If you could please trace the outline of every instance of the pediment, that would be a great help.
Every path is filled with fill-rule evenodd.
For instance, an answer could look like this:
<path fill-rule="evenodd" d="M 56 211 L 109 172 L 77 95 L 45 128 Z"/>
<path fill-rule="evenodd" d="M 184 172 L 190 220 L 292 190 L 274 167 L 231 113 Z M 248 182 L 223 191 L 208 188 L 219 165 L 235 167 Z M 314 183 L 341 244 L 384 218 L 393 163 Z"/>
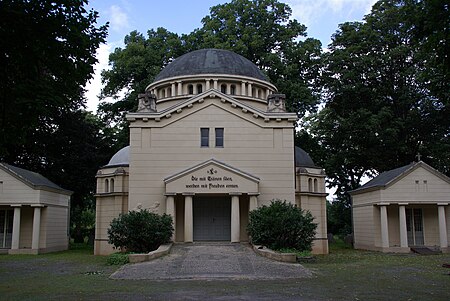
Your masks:
<path fill-rule="evenodd" d="M 192 193 L 215 194 L 219 193 L 223 194 L 232 193 L 258 193 L 259 178 L 236 168 L 214 159 L 211 159 L 170 176 L 164 179 L 166 187 L 166 193 Z"/>
<path fill-rule="evenodd" d="M 214 89 L 211 89 L 203 93 L 181 102 L 160 112 L 132 113 L 128 113 L 126 117 L 131 122 L 138 120 L 148 121 L 149 120 L 153 120 L 157 122 L 172 118 L 175 116 L 193 108 L 192 112 L 195 112 L 195 107 L 204 106 L 205 99 L 218 99 L 217 105 L 221 104 L 221 106 L 228 106 L 232 109 L 237 109 L 255 119 L 264 120 L 265 123 L 272 121 L 280 122 L 284 120 L 291 122 L 295 122 L 298 116 L 294 113 L 272 113 L 263 111 L 241 102 L 231 96 Z"/>

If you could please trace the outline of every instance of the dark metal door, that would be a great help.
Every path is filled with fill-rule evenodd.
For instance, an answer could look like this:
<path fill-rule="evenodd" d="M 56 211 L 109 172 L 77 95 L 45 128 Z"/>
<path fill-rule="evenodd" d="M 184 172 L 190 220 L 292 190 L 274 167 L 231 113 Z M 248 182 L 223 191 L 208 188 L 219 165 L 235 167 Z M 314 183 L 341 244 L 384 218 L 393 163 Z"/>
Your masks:
<path fill-rule="evenodd" d="M 229 197 L 199 197 L 195 196 L 193 203 L 193 214 L 194 224 L 193 235 L 194 241 L 231 241 L 231 201 Z"/>

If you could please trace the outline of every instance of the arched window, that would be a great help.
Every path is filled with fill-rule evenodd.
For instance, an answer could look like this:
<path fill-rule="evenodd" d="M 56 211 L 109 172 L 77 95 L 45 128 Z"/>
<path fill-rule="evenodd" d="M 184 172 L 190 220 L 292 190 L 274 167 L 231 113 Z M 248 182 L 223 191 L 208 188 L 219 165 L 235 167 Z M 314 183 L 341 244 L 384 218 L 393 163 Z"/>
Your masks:
<path fill-rule="evenodd" d="M 317 179 L 314 179 L 314 192 L 318 192 L 318 183 Z"/>
<path fill-rule="evenodd" d="M 224 84 L 222 84 L 221 87 L 221 92 L 225 94 L 226 94 L 227 86 Z"/>
<path fill-rule="evenodd" d="M 172 96 L 172 90 L 170 86 L 167 90 L 167 96 L 170 97 Z"/>
<path fill-rule="evenodd" d="M 310 177 L 308 180 L 308 191 L 313 191 L 313 187 L 312 180 Z"/>
<path fill-rule="evenodd" d="M 162 89 L 161 95 L 162 97 L 160 98 L 165 98 L 166 96 L 165 89 Z"/>
<path fill-rule="evenodd" d="M 190 84 L 188 86 L 188 94 L 191 95 L 193 94 L 193 86 L 194 85 Z"/>
<path fill-rule="evenodd" d="M 197 87 L 197 94 L 198 94 L 202 93 L 203 87 L 201 84 L 198 84 Z"/>
<path fill-rule="evenodd" d="M 109 181 L 107 178 L 105 181 L 105 192 L 109 192 Z"/>
<path fill-rule="evenodd" d="M 231 85 L 230 89 L 230 93 L 231 95 L 235 95 L 236 93 L 236 86 L 235 85 Z"/>
<path fill-rule="evenodd" d="M 110 192 L 114 192 L 114 179 L 111 179 L 110 182 Z"/>

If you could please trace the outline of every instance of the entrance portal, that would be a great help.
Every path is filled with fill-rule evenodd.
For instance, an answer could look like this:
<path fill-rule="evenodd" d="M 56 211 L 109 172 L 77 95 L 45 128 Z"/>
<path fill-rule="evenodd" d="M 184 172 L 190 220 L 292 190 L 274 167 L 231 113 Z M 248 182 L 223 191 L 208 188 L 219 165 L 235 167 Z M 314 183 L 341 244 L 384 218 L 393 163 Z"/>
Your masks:
<path fill-rule="evenodd" d="M 408 246 L 420 246 L 424 245 L 423 221 L 422 209 L 406 209 L 406 220 L 407 228 Z"/>
<path fill-rule="evenodd" d="M 195 196 L 193 202 L 193 237 L 194 241 L 231 241 L 231 199 L 227 196 L 220 197 L 216 196 Z"/>

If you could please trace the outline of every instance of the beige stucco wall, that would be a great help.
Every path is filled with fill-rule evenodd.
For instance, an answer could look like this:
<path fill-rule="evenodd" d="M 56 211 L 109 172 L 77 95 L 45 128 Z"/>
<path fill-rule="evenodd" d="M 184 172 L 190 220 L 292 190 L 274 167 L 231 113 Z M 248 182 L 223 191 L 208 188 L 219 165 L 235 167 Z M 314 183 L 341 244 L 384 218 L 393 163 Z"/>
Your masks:
<path fill-rule="evenodd" d="M 112 220 L 117 217 L 122 213 L 128 212 L 128 198 L 126 194 L 116 193 L 112 193 L 108 194 L 102 195 L 97 195 L 96 200 L 96 225 L 95 234 L 94 255 L 106 255 L 116 251 L 107 242 L 108 238 L 107 231 L 109 227 Z"/>
<path fill-rule="evenodd" d="M 271 199 L 278 198 L 294 202 L 293 155 L 293 126 L 291 122 L 283 121 L 266 123 L 263 119 L 253 117 L 252 114 L 242 112 L 242 110 L 220 102 L 218 98 L 209 98 L 191 108 L 185 108 L 180 114 L 156 121 L 137 121 L 131 124 L 130 133 L 130 188 L 129 208 L 134 208 L 139 204 L 161 213 L 165 212 L 165 188 L 163 179 L 212 158 L 260 178 L 258 204 L 269 204 Z M 224 148 L 218 148 L 214 147 L 214 128 L 224 128 Z M 210 128 L 210 147 L 205 148 L 200 147 L 200 128 Z"/>
<path fill-rule="evenodd" d="M 361 206 L 359 207 L 353 207 L 353 216 L 354 238 L 354 244 L 355 248 L 360 249 L 366 249 L 370 246 L 374 246 L 375 236 L 374 223 L 375 225 L 374 216 L 375 218 L 374 207 L 372 206 Z"/>
<path fill-rule="evenodd" d="M 39 202 L 39 191 L 32 188 L 8 173 L 1 169 L 0 170 L 0 179 L 3 183 L 2 185 L 2 189 L 0 192 L 0 204 L 31 204 Z"/>
<path fill-rule="evenodd" d="M 67 220 L 68 214 L 68 207 L 54 206 L 49 206 L 44 209 L 41 218 L 41 222 L 45 220 L 45 236 L 43 234 L 41 229 L 41 236 L 44 236 L 45 241 L 43 248 L 54 251 L 57 250 L 64 250 L 68 248 L 68 224 Z"/>
<path fill-rule="evenodd" d="M 422 203 L 427 202 L 433 203 L 446 202 L 450 202 L 450 185 L 442 179 L 424 168 L 419 167 L 398 181 L 391 185 L 388 189 L 380 190 L 380 199 L 387 202 L 390 201 L 408 201 L 409 203 L 418 202 Z M 419 184 L 415 184 L 417 180 Z M 427 184 L 423 184 L 425 180 Z"/>

